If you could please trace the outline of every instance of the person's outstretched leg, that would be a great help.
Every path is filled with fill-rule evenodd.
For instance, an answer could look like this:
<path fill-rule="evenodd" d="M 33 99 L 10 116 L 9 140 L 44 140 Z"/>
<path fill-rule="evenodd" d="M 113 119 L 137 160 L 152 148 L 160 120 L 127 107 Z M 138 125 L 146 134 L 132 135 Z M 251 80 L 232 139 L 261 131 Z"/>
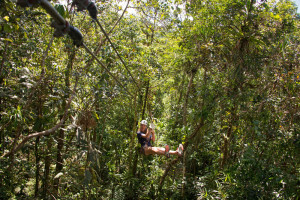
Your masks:
<path fill-rule="evenodd" d="M 160 155 L 164 155 L 166 154 L 165 149 L 166 148 L 156 147 L 148 147 L 146 148 L 145 149 L 145 155 L 150 155 L 155 154 Z M 170 150 L 169 153 L 171 155 L 178 155 L 178 151 L 174 151 Z"/>
<path fill-rule="evenodd" d="M 154 154 L 161 155 L 165 155 L 165 148 L 157 147 L 148 147 L 146 148 L 145 149 L 145 155 L 150 155 Z"/>
<path fill-rule="evenodd" d="M 170 152 L 169 150 L 169 154 L 172 155 L 178 155 L 178 152 L 176 151 L 171 150 Z"/>

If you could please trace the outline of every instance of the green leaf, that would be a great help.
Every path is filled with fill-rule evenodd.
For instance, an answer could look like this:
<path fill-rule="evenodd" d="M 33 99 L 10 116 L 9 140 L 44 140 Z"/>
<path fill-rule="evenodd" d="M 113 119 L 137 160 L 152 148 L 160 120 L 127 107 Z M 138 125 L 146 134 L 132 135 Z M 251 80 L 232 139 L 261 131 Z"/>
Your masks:
<path fill-rule="evenodd" d="M 8 38 L 3 38 L 3 40 L 11 42 L 12 42 L 14 41 Z"/>
<path fill-rule="evenodd" d="M 5 32 L 10 33 L 12 32 L 12 29 L 10 25 L 6 24 L 5 23 L 3 27 Z"/>
<path fill-rule="evenodd" d="M 62 17 L 66 18 L 66 13 L 65 9 L 63 5 L 55 5 L 55 8 L 59 13 Z"/>
<path fill-rule="evenodd" d="M 9 16 L 4 16 L 6 17 L 2 17 L 8 22 L 9 20 Z"/>

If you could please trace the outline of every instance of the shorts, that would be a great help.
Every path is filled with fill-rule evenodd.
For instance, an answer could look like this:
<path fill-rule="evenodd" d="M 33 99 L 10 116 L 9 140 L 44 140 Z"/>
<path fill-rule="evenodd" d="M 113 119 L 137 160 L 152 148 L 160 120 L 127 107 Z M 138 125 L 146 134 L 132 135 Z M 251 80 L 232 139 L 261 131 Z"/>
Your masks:
<path fill-rule="evenodd" d="M 145 148 L 149 147 L 153 147 L 150 145 L 144 144 L 146 145 L 141 146 L 140 151 L 141 154 L 145 155 Z"/>

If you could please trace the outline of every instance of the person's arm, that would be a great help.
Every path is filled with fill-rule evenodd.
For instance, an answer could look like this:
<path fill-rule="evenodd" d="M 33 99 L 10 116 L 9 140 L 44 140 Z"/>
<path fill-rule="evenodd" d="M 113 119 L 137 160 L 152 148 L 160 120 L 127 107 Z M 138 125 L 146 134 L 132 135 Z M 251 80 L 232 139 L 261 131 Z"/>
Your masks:
<path fill-rule="evenodd" d="M 148 138 L 149 137 L 151 133 L 151 129 L 150 128 L 148 129 L 147 130 L 146 134 L 142 133 L 141 134 L 142 138 Z"/>
<path fill-rule="evenodd" d="M 142 139 L 143 138 L 148 138 L 150 134 L 148 133 L 150 133 L 149 130 L 149 128 L 146 133 L 146 134 L 141 132 Z"/>
<path fill-rule="evenodd" d="M 143 138 L 147 138 L 147 134 L 141 133 L 141 137 Z"/>
<path fill-rule="evenodd" d="M 138 131 L 137 136 L 140 141 L 142 138 L 147 138 L 147 134 L 141 133 L 143 132 L 139 132 Z"/>

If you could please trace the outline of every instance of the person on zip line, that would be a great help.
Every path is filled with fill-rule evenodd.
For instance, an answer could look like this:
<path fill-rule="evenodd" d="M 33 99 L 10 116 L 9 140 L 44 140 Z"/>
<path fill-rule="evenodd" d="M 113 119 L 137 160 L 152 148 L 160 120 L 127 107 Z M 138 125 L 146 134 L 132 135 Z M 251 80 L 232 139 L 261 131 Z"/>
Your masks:
<path fill-rule="evenodd" d="M 171 155 L 175 155 L 182 156 L 183 152 L 183 146 L 184 145 L 180 144 L 176 151 L 174 151 L 170 150 L 168 145 L 165 146 L 165 148 L 159 147 L 154 147 L 151 145 L 151 141 L 155 142 L 155 136 L 154 125 L 151 123 L 149 128 L 147 128 L 147 122 L 146 120 L 142 120 L 140 123 L 140 128 L 137 133 L 137 136 L 138 140 L 141 145 L 141 150 L 144 155 L 151 155 L 155 154 L 160 155 L 165 155 L 168 157 Z"/>

